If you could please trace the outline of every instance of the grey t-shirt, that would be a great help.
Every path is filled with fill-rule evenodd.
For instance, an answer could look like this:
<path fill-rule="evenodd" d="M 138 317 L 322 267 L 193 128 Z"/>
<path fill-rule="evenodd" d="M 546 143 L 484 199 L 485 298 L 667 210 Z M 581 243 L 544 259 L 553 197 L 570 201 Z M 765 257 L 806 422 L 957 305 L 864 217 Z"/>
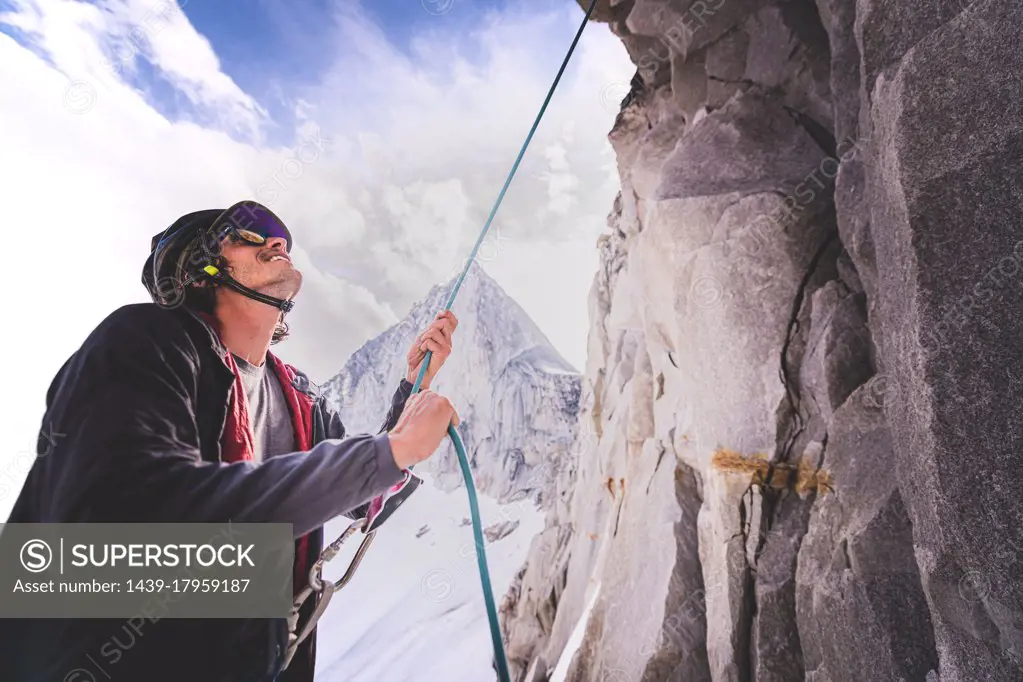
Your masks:
<path fill-rule="evenodd" d="M 266 362 L 259 366 L 254 365 L 236 355 L 234 357 L 246 392 L 249 419 L 254 441 L 254 461 L 259 462 L 277 455 L 295 452 L 297 448 L 290 412 L 282 389 L 274 371 L 269 369 Z"/>

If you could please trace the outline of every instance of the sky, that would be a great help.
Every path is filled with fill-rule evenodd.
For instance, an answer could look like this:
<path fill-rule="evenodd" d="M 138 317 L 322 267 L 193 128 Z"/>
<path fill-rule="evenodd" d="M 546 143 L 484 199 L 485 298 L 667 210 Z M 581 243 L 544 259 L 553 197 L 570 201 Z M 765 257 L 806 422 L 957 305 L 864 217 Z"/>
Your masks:
<path fill-rule="evenodd" d="M 4 451 L 0 453 L 0 518 L 6 518 L 30 466 L 47 390 L 56 371 L 103 318 L 122 305 L 150 300 L 139 279 L 151 238 L 184 213 L 256 198 L 279 214 L 295 234 L 294 262 L 305 278 L 289 321 L 292 337 L 272 349 L 320 382 L 330 379 L 357 348 L 398 321 L 432 286 L 457 274 L 475 242 L 584 14 L 573 0 L 178 0 L 0 0 L 0 186 L 9 245 L 17 251 L 7 266 L 9 330 L 2 341 L 13 405 L 3 408 Z M 606 138 L 635 69 L 620 42 L 603 24 L 588 25 L 479 252 L 480 265 L 527 311 L 566 359 L 581 370 L 585 365 L 589 291 L 597 265 L 596 245 L 619 187 L 615 158 Z"/>

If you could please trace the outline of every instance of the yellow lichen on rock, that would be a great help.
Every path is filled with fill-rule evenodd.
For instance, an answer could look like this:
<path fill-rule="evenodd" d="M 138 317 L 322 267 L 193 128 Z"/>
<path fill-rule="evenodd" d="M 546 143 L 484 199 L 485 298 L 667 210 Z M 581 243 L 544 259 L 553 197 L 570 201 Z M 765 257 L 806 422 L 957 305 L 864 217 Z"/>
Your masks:
<path fill-rule="evenodd" d="M 795 464 L 781 462 L 771 463 L 765 453 L 756 453 L 747 457 L 728 449 L 718 448 L 711 459 L 712 466 L 719 471 L 751 475 L 751 484 L 778 490 L 791 489 L 802 496 L 811 491 L 820 495 L 833 490 L 833 481 L 831 475 L 823 469 L 819 470 L 802 462 Z"/>

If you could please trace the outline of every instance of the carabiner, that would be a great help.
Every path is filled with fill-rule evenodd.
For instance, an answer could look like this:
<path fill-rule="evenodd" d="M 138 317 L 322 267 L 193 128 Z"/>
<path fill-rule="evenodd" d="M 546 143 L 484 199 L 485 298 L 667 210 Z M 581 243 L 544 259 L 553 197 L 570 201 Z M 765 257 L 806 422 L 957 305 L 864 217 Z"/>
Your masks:
<path fill-rule="evenodd" d="M 322 567 L 336 556 L 342 545 L 352 534 L 366 526 L 366 519 L 362 518 L 352 523 L 340 537 L 323 550 L 319 558 L 310 569 L 308 583 L 295 599 L 287 620 L 289 629 L 288 644 L 281 670 L 285 670 L 293 658 L 299 646 L 311 633 L 322 616 L 334 593 L 350 582 L 370 545 L 375 535 L 375 531 L 369 532 L 364 538 L 344 575 L 337 581 L 322 581 Z M 306 599 L 319 592 L 315 609 L 301 631 L 296 633 L 301 609 Z"/>

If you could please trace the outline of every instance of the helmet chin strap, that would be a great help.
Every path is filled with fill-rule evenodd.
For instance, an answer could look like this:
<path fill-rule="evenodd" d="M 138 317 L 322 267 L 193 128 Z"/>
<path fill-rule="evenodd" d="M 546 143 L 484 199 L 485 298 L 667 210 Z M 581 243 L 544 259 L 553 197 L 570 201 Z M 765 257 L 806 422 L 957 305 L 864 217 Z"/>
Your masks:
<path fill-rule="evenodd" d="M 256 291 L 242 284 L 224 272 L 212 265 L 208 265 L 204 269 L 213 279 L 220 282 L 241 294 L 252 299 L 279 309 L 284 313 L 290 312 L 294 306 L 294 302 L 289 300 L 273 297 Z"/>

